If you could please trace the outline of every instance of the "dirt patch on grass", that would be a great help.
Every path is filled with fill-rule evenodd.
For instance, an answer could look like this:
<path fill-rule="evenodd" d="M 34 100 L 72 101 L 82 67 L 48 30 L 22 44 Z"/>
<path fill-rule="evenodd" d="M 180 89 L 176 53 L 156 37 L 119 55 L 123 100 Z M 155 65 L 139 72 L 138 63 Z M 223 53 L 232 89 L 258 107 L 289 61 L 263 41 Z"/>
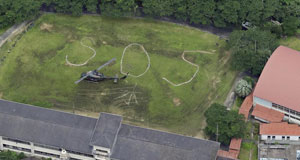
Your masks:
<path fill-rule="evenodd" d="M 44 23 L 40 25 L 40 30 L 45 31 L 51 32 L 53 28 L 53 25 L 45 23 Z"/>
<path fill-rule="evenodd" d="M 175 106 L 179 106 L 181 104 L 181 100 L 178 98 L 173 98 L 173 103 Z"/>

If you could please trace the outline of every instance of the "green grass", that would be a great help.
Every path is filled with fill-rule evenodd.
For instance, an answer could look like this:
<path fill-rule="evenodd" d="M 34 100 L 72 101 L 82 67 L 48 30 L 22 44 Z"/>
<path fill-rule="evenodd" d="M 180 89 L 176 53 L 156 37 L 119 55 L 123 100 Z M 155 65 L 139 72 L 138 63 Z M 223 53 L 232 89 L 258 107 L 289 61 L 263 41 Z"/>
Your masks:
<path fill-rule="evenodd" d="M 35 26 L 31 29 L 13 46 L 14 41 L 8 43 L 0 49 L 0 58 L 7 57 L 0 64 L 0 91 L 5 99 L 46 107 L 50 107 L 65 110 L 75 110 L 79 112 L 111 112 L 124 115 L 125 120 L 152 127 L 162 127 L 174 132 L 191 135 L 195 135 L 204 125 L 204 112 L 212 102 L 223 103 L 237 73 L 230 70 L 227 61 L 229 54 L 224 51 L 225 41 L 220 39 L 216 36 L 196 29 L 179 25 L 147 19 L 111 18 L 96 16 L 87 16 L 75 17 L 64 15 L 51 14 L 43 16 L 35 22 Z M 101 70 L 105 75 L 112 76 L 120 72 L 120 60 L 124 48 L 131 43 L 138 43 L 143 45 L 150 55 L 151 61 L 151 68 L 145 75 L 139 78 L 128 77 L 125 81 L 115 84 L 109 80 L 98 84 L 83 82 L 78 85 L 74 84 L 82 72 L 93 70 L 112 58 L 117 58 L 116 63 Z M 124 57 L 124 71 L 136 75 L 141 74 L 147 66 L 147 60 L 145 55 L 139 47 L 133 47 L 128 49 Z M 166 77 L 174 83 L 178 83 L 189 80 L 197 68 L 181 60 L 181 55 L 184 50 L 202 50 L 216 53 L 212 54 L 188 53 L 185 58 L 200 66 L 200 71 L 192 82 L 183 86 L 174 87 L 161 78 Z M 78 67 L 73 67 L 66 65 L 65 58 L 67 54 L 71 63 L 82 63 L 93 54 L 91 50 L 80 45 L 82 38 L 84 43 L 91 46 L 97 51 L 97 55 L 86 66 Z M 135 90 L 138 103 L 126 104 L 136 84 Z M 41 30 L 40 26 L 46 23 L 53 26 L 47 30 Z M 90 37 L 94 42 L 83 38 Z M 178 102 L 175 106 L 174 99 Z"/>
<path fill-rule="evenodd" d="M 300 51 L 300 40 L 299 36 L 300 34 L 300 30 L 298 30 L 297 34 L 299 35 L 297 36 L 293 36 L 285 38 L 280 39 L 280 44 L 291 48 L 296 50 Z"/>
<path fill-rule="evenodd" d="M 239 159 L 242 160 L 250 160 L 249 157 L 251 151 L 252 149 L 252 156 L 251 160 L 258 160 L 258 149 L 256 144 L 252 143 L 243 142 L 241 148 L 240 154 L 239 155 Z"/>

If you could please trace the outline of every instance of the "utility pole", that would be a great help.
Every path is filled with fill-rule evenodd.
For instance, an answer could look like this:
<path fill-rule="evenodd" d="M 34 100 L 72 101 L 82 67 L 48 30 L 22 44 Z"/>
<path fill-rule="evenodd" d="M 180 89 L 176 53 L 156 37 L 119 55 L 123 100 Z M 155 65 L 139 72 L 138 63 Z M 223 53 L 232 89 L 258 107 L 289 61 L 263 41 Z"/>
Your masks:
<path fill-rule="evenodd" d="M 218 122 L 217 125 L 217 129 L 216 133 L 217 131 L 216 136 L 216 140 L 218 143 L 218 135 L 219 137 L 218 128 Z"/>

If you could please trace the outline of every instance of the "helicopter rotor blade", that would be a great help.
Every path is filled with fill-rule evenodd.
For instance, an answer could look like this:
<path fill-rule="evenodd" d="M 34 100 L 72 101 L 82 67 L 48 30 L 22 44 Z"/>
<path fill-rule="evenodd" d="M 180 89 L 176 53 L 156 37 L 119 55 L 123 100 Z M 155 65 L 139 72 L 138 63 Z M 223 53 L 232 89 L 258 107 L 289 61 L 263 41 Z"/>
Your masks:
<path fill-rule="evenodd" d="M 75 84 L 77 84 L 92 74 L 90 73 L 92 72 L 88 72 L 85 76 L 81 77 L 80 79 L 75 82 Z"/>
<path fill-rule="evenodd" d="M 75 84 L 77 84 L 89 76 L 87 75 L 83 77 L 76 81 Z"/>
<path fill-rule="evenodd" d="M 95 69 L 98 71 L 104 67 L 108 65 L 117 59 L 115 58 L 112 59 L 99 67 L 100 68 Z"/>

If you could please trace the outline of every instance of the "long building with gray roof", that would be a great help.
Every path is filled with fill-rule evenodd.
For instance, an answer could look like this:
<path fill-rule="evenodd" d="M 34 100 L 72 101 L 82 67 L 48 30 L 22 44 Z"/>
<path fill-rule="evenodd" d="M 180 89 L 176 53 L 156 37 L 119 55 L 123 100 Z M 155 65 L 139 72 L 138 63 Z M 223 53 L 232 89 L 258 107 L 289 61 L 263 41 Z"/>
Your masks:
<path fill-rule="evenodd" d="M 122 123 L 122 116 L 106 113 L 101 113 L 98 119 L 38 107 L 2 100 L 0 100 L 0 150 L 10 150 L 18 152 L 23 152 L 28 155 L 49 158 L 56 160 L 64 159 L 77 160 L 216 160 L 217 152 L 219 148 L 220 144 L 213 141 L 199 139 L 160 131 L 156 130 L 143 128 Z"/>

